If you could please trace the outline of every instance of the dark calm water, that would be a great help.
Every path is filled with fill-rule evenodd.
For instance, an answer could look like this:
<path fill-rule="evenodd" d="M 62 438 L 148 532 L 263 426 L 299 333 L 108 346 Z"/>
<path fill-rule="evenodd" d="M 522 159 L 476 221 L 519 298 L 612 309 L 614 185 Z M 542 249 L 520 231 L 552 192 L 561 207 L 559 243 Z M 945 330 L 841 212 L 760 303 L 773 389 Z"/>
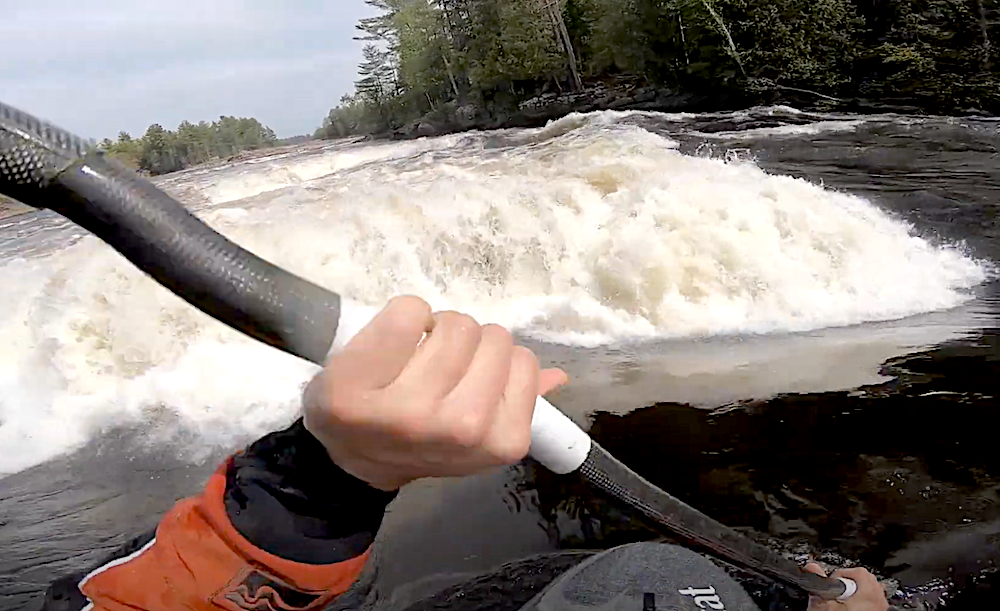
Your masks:
<path fill-rule="evenodd" d="M 839 565 L 850 558 L 898 584 L 901 598 L 949 609 L 1000 608 L 1000 400 L 1000 286 L 988 284 L 977 289 L 977 299 L 955 311 L 845 330 L 784 336 L 590 349 L 535 345 L 546 361 L 567 368 L 579 382 L 554 401 L 590 427 L 592 436 L 641 475 L 716 518 L 797 555 L 811 554 Z M 703 116 L 680 123 L 639 115 L 627 120 L 678 141 L 686 154 L 751 157 L 767 171 L 798 176 L 866 197 L 914 225 L 924 238 L 964 243 L 976 258 L 1000 262 L 1000 121 L 874 117 L 850 129 L 797 133 L 788 127 L 837 119 L 773 110 Z M 140 433 L 122 429 L 93 442 L 83 450 L 0 480 L 0 608 L 31 608 L 50 579 L 89 564 L 132 535 L 151 526 L 173 501 L 197 490 L 222 454 L 194 463 L 142 444 Z M 427 575 L 480 571 L 526 555 L 561 548 L 597 548 L 661 536 L 626 512 L 597 498 L 571 478 L 558 478 L 527 465 L 476 478 L 414 485 L 392 506 L 379 541 L 382 577 L 388 591 Z M 744 359 L 716 377 L 656 378 L 656 363 L 677 354 L 716 361 Z"/>

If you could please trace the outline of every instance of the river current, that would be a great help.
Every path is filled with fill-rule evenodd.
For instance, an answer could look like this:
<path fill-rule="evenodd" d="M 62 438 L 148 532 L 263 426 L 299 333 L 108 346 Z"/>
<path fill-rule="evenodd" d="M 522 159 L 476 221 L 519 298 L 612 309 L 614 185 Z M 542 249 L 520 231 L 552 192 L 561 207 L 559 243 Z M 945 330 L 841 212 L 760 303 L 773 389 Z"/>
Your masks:
<path fill-rule="evenodd" d="M 554 401 L 640 474 L 722 521 L 795 552 L 861 561 L 908 593 L 949 609 L 1000 602 L 995 566 L 1000 557 L 1000 462 L 996 455 L 999 291 L 994 281 L 1000 254 L 1000 122 L 988 119 L 821 115 L 772 106 L 718 115 L 604 112 L 569 116 L 540 129 L 469 133 L 400 143 L 317 142 L 257 159 L 176 173 L 156 180 L 215 228 L 262 256 L 356 300 L 375 305 L 403 292 L 510 327 L 549 364 L 565 367 L 574 380 Z M 315 367 L 255 344 L 181 303 L 95 239 L 47 212 L 0 220 L 0 520 L 0 607 L 28 607 L 50 579 L 93 560 L 155 520 L 177 498 L 194 492 L 221 457 L 241 444 L 294 419 L 302 386 Z M 597 547 L 654 536 L 584 491 L 526 465 L 468 480 L 417 484 L 393 505 L 380 539 L 389 589 L 427 575 L 476 570 L 552 548 Z"/>

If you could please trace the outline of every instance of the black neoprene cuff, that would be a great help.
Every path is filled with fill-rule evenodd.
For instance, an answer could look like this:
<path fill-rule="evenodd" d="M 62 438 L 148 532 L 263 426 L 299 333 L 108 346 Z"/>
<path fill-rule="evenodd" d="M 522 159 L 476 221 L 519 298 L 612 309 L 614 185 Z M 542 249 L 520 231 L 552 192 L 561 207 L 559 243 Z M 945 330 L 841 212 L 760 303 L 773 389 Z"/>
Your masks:
<path fill-rule="evenodd" d="M 287 429 L 266 436 L 235 457 L 227 473 L 225 504 L 228 516 L 235 528 L 250 542 L 267 552 L 288 560 L 310 564 L 331 564 L 351 559 L 364 553 L 373 542 L 384 516 L 386 506 L 395 498 L 396 493 L 380 491 L 346 473 L 334 463 L 318 440 L 307 431 L 301 419 Z"/>

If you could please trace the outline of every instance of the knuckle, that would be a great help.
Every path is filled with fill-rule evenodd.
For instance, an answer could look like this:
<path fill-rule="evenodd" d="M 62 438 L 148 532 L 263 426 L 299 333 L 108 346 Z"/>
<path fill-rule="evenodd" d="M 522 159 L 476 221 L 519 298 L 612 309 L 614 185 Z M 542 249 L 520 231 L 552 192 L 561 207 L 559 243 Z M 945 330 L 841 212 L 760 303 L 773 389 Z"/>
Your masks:
<path fill-rule="evenodd" d="M 536 355 L 532 351 L 525 347 L 521 346 L 517 346 L 514 350 L 513 355 L 514 362 L 519 366 L 527 370 L 539 369 L 540 367 L 539 361 Z"/>
<path fill-rule="evenodd" d="M 494 448 L 491 450 L 491 454 L 502 464 L 513 464 L 519 462 L 527 456 L 530 450 L 531 440 L 530 431 L 516 431 L 507 435 L 496 443 Z"/>
<path fill-rule="evenodd" d="M 435 323 L 434 332 L 441 335 L 457 350 L 474 350 L 481 344 L 483 329 L 471 316 L 456 312 L 443 312 L 437 314 Z"/>
<path fill-rule="evenodd" d="M 426 301 L 418 297 L 410 295 L 404 295 L 391 298 L 385 310 L 403 313 L 414 316 L 423 315 L 430 318 L 432 312 L 431 307 Z"/>
<path fill-rule="evenodd" d="M 362 392 L 341 388 L 335 394 L 331 393 L 327 401 L 321 405 L 320 409 L 324 412 L 325 419 L 334 425 L 350 427 L 365 427 L 374 424 L 376 419 L 374 415 L 379 411 L 379 399 L 366 392 Z"/>
<path fill-rule="evenodd" d="M 483 334 L 483 343 L 488 342 L 492 345 L 501 346 L 509 346 L 513 345 L 513 336 L 511 332 L 500 325 L 490 324 L 483 327 L 482 336 Z"/>
<path fill-rule="evenodd" d="M 480 447 L 484 440 L 486 434 L 485 419 L 481 414 L 472 413 L 464 416 L 459 419 L 448 428 L 447 441 L 455 446 L 467 449 L 474 449 Z"/>
<path fill-rule="evenodd" d="M 435 317 L 436 319 L 436 325 L 450 331 L 463 332 L 480 329 L 478 322 L 470 315 L 453 311 L 446 311 L 438 313 Z"/>
<path fill-rule="evenodd" d="M 314 422 L 324 426 L 359 426 L 366 423 L 366 415 L 368 410 L 363 408 L 366 404 L 363 398 L 355 396 L 339 386 L 329 376 L 319 376 L 306 388 L 303 404 L 304 410 Z"/>
<path fill-rule="evenodd" d="M 389 333 L 403 333 L 422 332 L 433 318 L 430 306 L 420 298 L 408 296 L 394 297 L 384 311 L 385 318 Z"/>
<path fill-rule="evenodd" d="M 426 441 L 432 433 L 431 429 L 426 418 L 416 415 L 408 415 L 395 418 L 388 426 L 389 432 L 395 438 L 412 443 L 421 443 Z"/>
<path fill-rule="evenodd" d="M 318 408 L 322 406 L 328 385 L 328 378 L 325 372 L 313 377 L 308 383 L 302 392 L 303 404 L 306 408 Z"/>
<path fill-rule="evenodd" d="M 533 392 L 536 387 L 540 374 L 540 367 L 539 362 L 535 354 L 526 348 L 518 346 L 513 349 L 512 355 L 509 392 L 513 393 L 514 397 L 520 398 L 523 393 Z"/>
<path fill-rule="evenodd" d="M 338 425 L 351 428 L 360 428 L 368 423 L 365 410 L 355 409 L 348 406 L 337 406 L 330 409 L 327 414 L 329 420 Z"/>

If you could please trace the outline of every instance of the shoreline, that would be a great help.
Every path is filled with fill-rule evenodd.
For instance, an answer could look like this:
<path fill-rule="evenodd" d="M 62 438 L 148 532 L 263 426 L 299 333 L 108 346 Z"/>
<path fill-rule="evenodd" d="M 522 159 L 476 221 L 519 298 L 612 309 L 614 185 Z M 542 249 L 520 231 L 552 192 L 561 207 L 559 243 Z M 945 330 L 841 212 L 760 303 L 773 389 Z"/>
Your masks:
<path fill-rule="evenodd" d="M 373 140 L 406 140 L 424 137 L 435 137 L 474 130 L 483 131 L 518 128 L 537 128 L 574 113 L 584 113 L 608 110 L 699 114 L 721 112 L 737 112 L 757 107 L 788 106 L 807 113 L 877 114 L 889 113 L 918 116 L 995 117 L 995 113 L 977 108 L 946 107 L 913 97 L 875 100 L 863 98 L 835 98 L 818 92 L 775 86 L 758 90 L 748 87 L 721 87 L 711 91 L 683 91 L 674 88 L 632 83 L 598 83 L 590 83 L 580 92 L 549 92 L 507 107 L 483 108 L 451 102 L 402 127 L 364 136 Z"/>
<path fill-rule="evenodd" d="M 807 113 L 882 114 L 886 113 L 930 117 L 996 118 L 1000 116 L 980 109 L 938 108 L 912 98 L 878 101 L 860 98 L 833 98 L 817 92 L 779 87 L 761 91 L 753 91 L 747 88 L 724 88 L 711 92 L 684 92 L 664 87 L 596 83 L 578 92 L 546 93 L 518 103 L 517 110 L 491 110 L 451 102 L 407 125 L 388 131 L 335 138 L 315 138 L 292 144 L 284 143 L 273 147 L 247 150 L 225 158 L 217 158 L 170 173 L 145 177 L 154 181 L 176 175 L 322 147 L 337 141 L 360 143 L 379 141 L 402 141 L 443 136 L 472 131 L 539 128 L 569 115 L 606 111 L 637 111 L 696 114 L 738 112 L 760 107 L 785 106 Z M 0 194 L 0 221 L 36 211 L 35 209 Z"/>

